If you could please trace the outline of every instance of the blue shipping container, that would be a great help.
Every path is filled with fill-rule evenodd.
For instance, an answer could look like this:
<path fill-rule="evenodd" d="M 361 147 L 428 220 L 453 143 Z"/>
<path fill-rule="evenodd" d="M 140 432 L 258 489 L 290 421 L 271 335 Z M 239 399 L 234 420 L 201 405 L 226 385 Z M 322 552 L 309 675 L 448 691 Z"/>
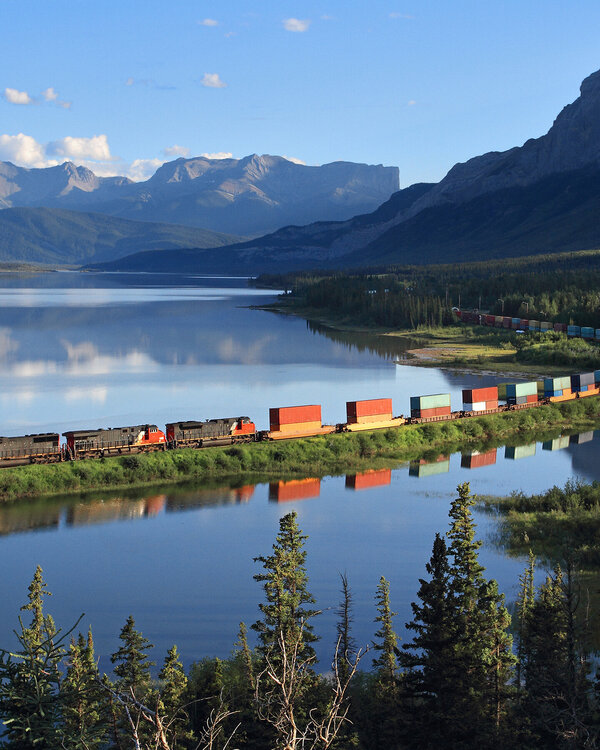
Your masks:
<path fill-rule="evenodd" d="M 582 327 L 581 330 L 581 334 L 582 338 L 590 338 L 588 339 L 594 338 L 594 329 L 590 327 Z"/>
<path fill-rule="evenodd" d="M 578 336 L 581 334 L 581 330 L 580 326 L 570 325 L 568 326 L 567 327 L 567 335 L 570 336 Z"/>

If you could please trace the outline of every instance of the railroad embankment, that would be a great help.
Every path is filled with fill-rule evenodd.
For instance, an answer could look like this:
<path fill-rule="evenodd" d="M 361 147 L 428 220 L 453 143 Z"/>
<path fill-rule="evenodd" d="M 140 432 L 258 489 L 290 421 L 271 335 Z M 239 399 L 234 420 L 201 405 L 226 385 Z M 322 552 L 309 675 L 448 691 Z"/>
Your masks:
<path fill-rule="evenodd" d="M 25 497 L 85 492 L 91 490 L 127 488 L 162 483 L 192 482 L 200 484 L 210 481 L 236 479 L 241 475 L 258 474 L 264 477 L 285 478 L 332 475 L 395 466 L 402 462 L 468 449 L 482 450 L 506 443 L 519 444 L 545 438 L 552 433 L 600 426 L 600 395 L 582 399 L 505 413 L 356 433 L 328 435 L 274 443 L 270 442 L 198 450 L 188 449 L 55 464 L 26 466 L 0 470 L 0 501 L 10 501 Z"/>

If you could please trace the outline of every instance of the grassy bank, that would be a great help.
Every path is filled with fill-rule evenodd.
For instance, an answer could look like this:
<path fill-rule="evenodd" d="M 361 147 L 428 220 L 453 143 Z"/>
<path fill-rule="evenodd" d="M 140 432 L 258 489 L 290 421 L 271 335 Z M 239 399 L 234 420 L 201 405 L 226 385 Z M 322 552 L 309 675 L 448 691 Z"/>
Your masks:
<path fill-rule="evenodd" d="M 517 444 L 545 438 L 554 430 L 579 430 L 600 424 L 600 396 L 503 414 L 369 432 L 332 435 L 281 442 L 269 442 L 201 450 L 190 449 L 69 463 L 18 467 L 0 470 L 0 500 L 80 492 L 98 489 L 109 489 L 191 481 L 198 483 L 214 480 L 238 479 L 242 475 L 255 474 L 280 478 L 330 475 L 364 471 L 368 469 L 397 466 L 400 462 L 468 449 L 490 448 L 508 441 Z"/>

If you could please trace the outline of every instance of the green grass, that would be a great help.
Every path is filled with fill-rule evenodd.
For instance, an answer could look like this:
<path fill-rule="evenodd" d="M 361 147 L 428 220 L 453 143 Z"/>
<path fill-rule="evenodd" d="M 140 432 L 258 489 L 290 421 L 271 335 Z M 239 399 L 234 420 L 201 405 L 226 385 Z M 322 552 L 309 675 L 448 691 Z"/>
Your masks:
<path fill-rule="evenodd" d="M 600 397 L 591 398 L 488 416 L 367 432 L 330 435 L 304 439 L 195 450 L 189 449 L 67 463 L 18 467 L 0 470 L 0 500 L 13 500 L 18 498 L 83 492 L 89 490 L 110 489 L 191 481 L 197 483 L 218 480 L 239 479 L 240 475 L 256 474 L 266 477 L 292 477 L 321 476 L 395 466 L 402 462 L 420 458 L 427 458 L 468 448 L 477 449 L 491 448 L 509 440 L 514 443 L 525 443 L 545 438 L 558 428 L 562 430 L 586 428 L 600 423 Z"/>

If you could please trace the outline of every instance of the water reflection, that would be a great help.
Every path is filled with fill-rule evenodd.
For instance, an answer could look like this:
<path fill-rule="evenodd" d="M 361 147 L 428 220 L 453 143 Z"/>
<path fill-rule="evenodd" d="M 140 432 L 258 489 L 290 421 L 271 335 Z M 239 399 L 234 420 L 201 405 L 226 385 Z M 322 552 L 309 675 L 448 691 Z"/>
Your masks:
<path fill-rule="evenodd" d="M 491 450 L 483 453 L 475 451 L 463 453 L 461 457 L 461 468 L 471 469 L 480 468 L 486 466 L 494 465 L 496 463 L 497 455 L 497 449 L 495 448 Z"/>
<path fill-rule="evenodd" d="M 280 503 L 319 497 L 321 481 L 319 478 L 305 478 L 307 479 L 272 482 L 269 485 L 269 501 Z"/>
<path fill-rule="evenodd" d="M 345 488 L 353 490 L 363 490 L 375 487 L 385 486 L 391 484 L 392 473 L 391 469 L 381 469 L 368 471 L 357 474 L 347 475 L 345 481 Z"/>
<path fill-rule="evenodd" d="M 437 459 L 431 460 L 422 459 L 413 461 L 410 462 L 409 473 L 410 476 L 419 478 L 433 476 L 439 474 L 449 473 L 450 467 L 450 460 L 448 456 L 439 456 Z"/>

